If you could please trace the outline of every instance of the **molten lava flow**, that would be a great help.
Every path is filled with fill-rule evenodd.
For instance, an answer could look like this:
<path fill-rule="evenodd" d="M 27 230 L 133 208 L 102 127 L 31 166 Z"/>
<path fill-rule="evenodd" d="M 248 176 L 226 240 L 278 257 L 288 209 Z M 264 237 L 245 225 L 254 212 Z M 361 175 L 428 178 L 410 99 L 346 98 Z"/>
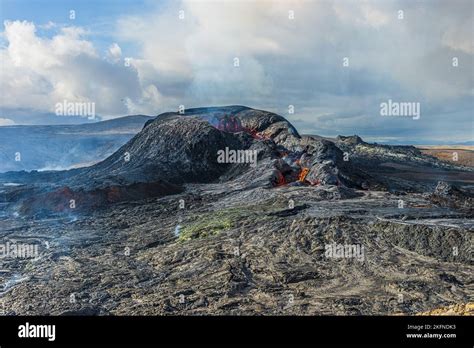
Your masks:
<path fill-rule="evenodd" d="M 281 186 L 286 184 L 286 182 L 285 178 L 281 172 L 279 171 L 277 171 L 277 179 L 276 186 Z"/>
<path fill-rule="evenodd" d="M 246 132 L 251 135 L 254 139 L 260 140 L 264 140 L 269 139 L 263 135 L 263 134 L 259 132 L 254 129 L 244 127 L 242 130 Z"/>
<path fill-rule="evenodd" d="M 234 116 L 230 115 L 224 115 L 223 117 L 219 119 L 217 127 L 220 130 L 235 133 L 235 132 L 239 132 L 244 130 L 241 124 L 241 123 L 240 119 Z"/>
<path fill-rule="evenodd" d="M 112 186 L 108 188 L 107 193 L 107 200 L 110 202 L 117 202 L 121 200 L 121 191 L 119 187 L 117 186 Z"/>
<path fill-rule="evenodd" d="M 298 181 L 303 182 L 304 182 L 306 177 L 309 172 L 309 168 L 303 167 L 300 172 L 299 174 Z"/>

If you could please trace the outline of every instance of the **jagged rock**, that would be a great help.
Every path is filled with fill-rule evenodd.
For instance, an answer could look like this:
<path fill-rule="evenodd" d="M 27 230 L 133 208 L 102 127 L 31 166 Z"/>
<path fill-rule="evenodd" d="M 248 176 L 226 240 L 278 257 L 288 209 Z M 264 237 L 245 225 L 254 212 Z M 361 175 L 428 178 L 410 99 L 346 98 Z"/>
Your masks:
<path fill-rule="evenodd" d="M 365 143 L 360 137 L 356 135 L 350 136 L 345 136 L 339 135 L 336 137 L 336 141 L 339 142 L 341 142 L 350 145 L 365 144 Z"/>
<path fill-rule="evenodd" d="M 430 194 L 429 198 L 432 203 L 445 207 L 450 207 L 467 211 L 474 212 L 474 193 L 461 189 L 456 186 L 443 181 L 439 181 L 434 190 L 432 194 Z"/>

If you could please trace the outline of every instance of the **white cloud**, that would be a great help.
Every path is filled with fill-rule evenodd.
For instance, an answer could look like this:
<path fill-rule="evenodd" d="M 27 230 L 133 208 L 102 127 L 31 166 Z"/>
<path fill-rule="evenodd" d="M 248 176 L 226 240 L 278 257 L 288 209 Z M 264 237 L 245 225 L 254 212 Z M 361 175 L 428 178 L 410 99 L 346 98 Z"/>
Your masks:
<path fill-rule="evenodd" d="M 120 61 L 122 55 L 122 51 L 120 47 L 117 43 L 114 43 L 108 47 L 107 55 L 108 59 L 112 62 L 117 63 Z"/>
<path fill-rule="evenodd" d="M 128 114 L 130 110 L 126 107 L 126 98 L 138 101 L 149 94 L 146 90 L 142 90 L 136 70 L 113 62 L 106 61 L 99 56 L 92 42 L 83 38 L 88 34 L 85 29 L 78 27 L 65 27 L 60 29 L 59 33 L 50 38 L 38 37 L 34 23 L 24 21 L 5 21 L 5 38 L 8 43 L 6 47 L 0 50 L 0 56 L 3 67 L 1 71 L 2 85 L 2 91 L 1 108 L 28 108 L 33 110 L 54 112 L 55 103 L 66 101 L 71 102 L 95 102 L 98 115 L 112 116 Z M 120 47 L 116 44 L 111 46 L 109 51 L 115 61 L 120 58 Z"/>
<path fill-rule="evenodd" d="M 48 23 L 42 25 L 38 25 L 39 28 L 47 30 L 57 27 L 57 24 L 51 21 L 46 22 Z"/>
<path fill-rule="evenodd" d="M 378 8 L 378 5 L 366 0 L 355 2 L 343 2 L 337 1 L 333 3 L 333 8 L 338 18 L 345 23 L 351 23 L 357 26 L 364 26 L 378 28 L 387 25 L 391 19 L 395 17 L 395 13 L 390 14 L 389 12 Z"/>
<path fill-rule="evenodd" d="M 0 118 L 0 126 L 6 126 L 15 125 L 15 122 L 13 120 L 5 118 Z"/>
<path fill-rule="evenodd" d="M 134 58 L 141 81 L 147 80 L 166 96 L 167 80 L 177 79 L 187 86 L 178 97 L 195 103 L 221 101 L 232 99 L 249 100 L 268 97 L 283 92 L 273 90 L 286 80 L 293 80 L 298 73 L 288 67 L 290 63 L 314 77 L 321 87 L 330 89 L 342 69 L 340 62 L 343 57 L 349 57 L 351 64 L 351 75 L 364 75 L 373 80 L 385 80 L 387 84 L 398 84 L 400 88 L 418 98 L 447 99 L 468 93 L 471 80 L 465 66 L 448 76 L 439 66 L 431 68 L 434 64 L 443 64 L 438 58 L 450 51 L 439 52 L 446 46 L 468 52 L 473 42 L 467 25 L 457 26 L 460 15 L 456 9 L 429 3 L 413 4 L 404 2 L 354 1 L 323 1 L 221 2 L 183 0 L 155 13 L 122 17 L 118 22 L 117 38 L 138 45 L 141 49 Z M 240 61 L 240 70 L 233 69 L 233 60 L 237 56 Z M 295 20 L 288 20 L 288 10 L 295 11 Z M 404 20 L 397 19 L 400 7 L 404 10 Z M 184 11 L 184 20 L 178 17 L 180 9 Z M 461 17 L 472 21 L 472 13 Z M 442 26 L 437 27 L 438 18 L 442 18 Z M 282 81 L 275 78 L 276 70 Z M 448 59 L 444 67 L 450 67 Z M 362 91 L 368 86 L 361 86 Z M 300 86 L 304 89 L 311 86 Z"/>
<path fill-rule="evenodd" d="M 49 110 L 56 100 L 96 101 L 98 114 L 113 115 L 129 113 L 156 113 L 176 108 L 180 104 L 187 106 L 242 104 L 262 108 L 285 109 L 289 103 L 306 112 L 298 115 L 307 125 L 316 118 L 320 127 L 347 129 L 354 127 L 384 127 L 373 115 L 380 101 L 388 98 L 422 102 L 435 117 L 444 117 L 445 109 L 469 108 L 466 97 L 472 97 L 473 86 L 472 69 L 474 49 L 471 30 L 473 21 L 472 4 L 469 0 L 457 0 L 455 7 L 441 1 L 317 1 L 237 1 L 225 2 L 185 0 L 158 6 L 156 11 L 120 17 L 104 57 L 100 57 L 93 43 L 93 34 L 82 28 L 72 27 L 63 28 L 50 39 L 38 36 L 33 23 L 16 21 L 5 23 L 4 41 L 8 44 L 0 52 L 6 67 L 2 73 L 6 86 L 2 106 L 28 107 L 40 110 Z M 452 56 L 458 56 L 460 64 L 455 70 L 451 65 Z M 124 67 L 121 61 L 131 55 L 131 67 Z M 466 129 L 466 117 L 461 115 L 458 126 Z M 345 56 L 350 59 L 350 67 L 344 68 L 341 61 Z M 397 19 L 399 9 L 404 10 L 404 20 Z M 294 10 L 295 18 L 290 20 L 287 13 Z M 179 18 L 179 10 L 184 10 L 184 19 Z M 233 67 L 237 56 L 240 67 Z M 420 122 L 426 129 L 431 126 Z"/>

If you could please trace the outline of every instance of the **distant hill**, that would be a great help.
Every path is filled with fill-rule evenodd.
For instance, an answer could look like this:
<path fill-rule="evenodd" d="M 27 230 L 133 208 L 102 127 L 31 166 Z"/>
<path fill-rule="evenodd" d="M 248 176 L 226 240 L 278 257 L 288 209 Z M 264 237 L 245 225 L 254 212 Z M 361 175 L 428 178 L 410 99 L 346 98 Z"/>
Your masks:
<path fill-rule="evenodd" d="M 474 167 L 474 146 L 462 145 L 451 145 L 453 146 L 445 145 L 438 146 L 428 145 L 423 146 L 417 146 L 421 151 L 423 153 L 428 155 L 433 156 L 443 161 L 449 162 L 455 164 L 467 166 Z"/>
<path fill-rule="evenodd" d="M 92 164 L 109 156 L 141 130 L 146 122 L 154 118 L 143 115 L 133 115 L 104 121 L 74 125 L 28 125 L 0 127 L 0 172 L 23 170 L 65 169 Z"/>
<path fill-rule="evenodd" d="M 383 144 L 394 145 L 411 145 L 419 147 L 426 146 L 474 146 L 474 141 L 456 142 L 449 141 L 427 140 L 404 140 L 406 141 L 398 140 L 393 140 L 385 142 L 381 141 L 379 143 Z"/>

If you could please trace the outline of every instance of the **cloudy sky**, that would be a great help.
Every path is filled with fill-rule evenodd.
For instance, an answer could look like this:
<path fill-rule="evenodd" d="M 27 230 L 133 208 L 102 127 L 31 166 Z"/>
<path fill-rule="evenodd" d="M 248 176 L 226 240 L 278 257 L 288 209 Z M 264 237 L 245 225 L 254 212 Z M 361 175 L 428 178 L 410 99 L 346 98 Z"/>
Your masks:
<path fill-rule="evenodd" d="M 1 80 L 0 91 L 0 125 L 42 122 L 51 119 L 57 102 L 94 102 L 97 114 L 106 119 L 131 114 L 156 114 L 177 109 L 180 104 L 189 107 L 238 104 L 276 112 L 288 118 L 301 132 L 328 136 L 358 134 L 369 140 L 385 142 L 462 142 L 474 140 L 474 17 L 473 0 L 379 1 L 324 0 L 304 1 L 172 1 L 100 0 L 92 1 L 48 0 L 0 0 L 0 18 L 3 26 L 0 35 Z M 418 120 L 408 117 L 384 117 L 380 115 L 380 104 L 390 99 L 395 102 L 420 102 L 421 115 Z M 289 105 L 294 105 L 294 114 L 288 113 Z"/>

